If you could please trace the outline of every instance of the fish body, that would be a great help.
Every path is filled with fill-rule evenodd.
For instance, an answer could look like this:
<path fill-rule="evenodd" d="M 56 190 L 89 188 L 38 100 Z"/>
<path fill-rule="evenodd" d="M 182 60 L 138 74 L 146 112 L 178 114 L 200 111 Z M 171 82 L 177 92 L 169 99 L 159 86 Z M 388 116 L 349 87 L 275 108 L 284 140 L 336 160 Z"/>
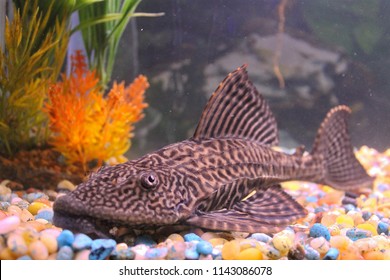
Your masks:
<path fill-rule="evenodd" d="M 331 110 L 321 125 L 310 154 L 305 154 L 299 149 L 292 155 L 274 150 L 273 146 L 278 145 L 278 135 L 276 121 L 263 97 L 259 94 L 248 78 L 246 67 L 242 66 L 227 76 L 214 93 L 205 108 L 193 137 L 178 143 L 172 144 L 138 159 L 111 167 L 107 166 L 92 174 L 88 180 L 80 185 L 72 192 L 57 199 L 54 204 L 54 223 L 58 226 L 103 237 L 110 236 L 110 228 L 123 226 L 136 229 L 145 229 L 173 225 L 186 225 L 218 230 L 253 232 L 274 232 L 281 229 L 306 215 L 306 210 L 285 192 L 279 185 L 283 181 L 298 180 L 309 181 L 330 185 L 341 190 L 351 190 L 371 184 L 372 180 L 354 156 L 348 133 L 346 120 L 350 112 L 347 106 L 338 106 Z"/>

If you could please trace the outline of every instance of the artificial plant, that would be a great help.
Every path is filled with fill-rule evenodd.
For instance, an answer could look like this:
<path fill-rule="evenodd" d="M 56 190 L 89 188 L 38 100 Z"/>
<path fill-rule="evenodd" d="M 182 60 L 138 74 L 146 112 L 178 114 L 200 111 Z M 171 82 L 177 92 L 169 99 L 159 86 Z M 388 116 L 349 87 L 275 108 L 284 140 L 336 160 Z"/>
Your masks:
<path fill-rule="evenodd" d="M 147 105 L 144 101 L 144 92 L 149 86 L 146 78 L 140 74 L 131 85 L 125 87 L 123 83 L 114 83 L 106 98 L 103 96 L 104 90 L 100 83 L 95 70 L 89 70 L 81 51 L 77 51 L 72 57 L 72 71 L 70 76 L 62 75 L 63 80 L 50 87 L 48 95 L 49 100 L 44 109 L 48 113 L 50 129 L 53 133 L 50 142 L 56 150 L 63 154 L 69 164 L 81 165 L 85 171 L 89 162 L 97 160 L 99 166 L 103 162 L 113 157 L 120 161 L 122 155 L 130 148 L 130 138 L 134 123 L 143 117 L 142 111 Z"/>
<path fill-rule="evenodd" d="M 54 24 L 48 28 L 50 15 L 52 11 L 50 6 L 45 14 L 40 11 L 37 1 L 30 2 L 26 1 L 22 9 L 15 9 L 12 22 L 7 18 L 5 23 L 4 38 L 4 50 L 0 49 L 0 154 L 11 155 L 19 149 L 42 145 L 45 141 L 47 133 L 44 125 L 45 117 L 41 110 L 45 98 L 48 85 L 57 79 L 66 52 L 68 33 L 65 21 L 56 20 Z"/>
<path fill-rule="evenodd" d="M 80 25 L 75 28 L 81 30 L 89 63 L 91 69 L 96 69 L 101 85 L 105 88 L 110 80 L 120 39 L 130 19 L 134 17 L 143 17 L 147 16 L 151 17 L 164 15 L 161 13 L 140 13 L 135 11 L 141 0 L 125 0 L 121 1 L 113 0 L 100 1 L 84 7 L 79 10 Z M 89 19 L 95 19 L 96 24 L 91 24 Z"/>

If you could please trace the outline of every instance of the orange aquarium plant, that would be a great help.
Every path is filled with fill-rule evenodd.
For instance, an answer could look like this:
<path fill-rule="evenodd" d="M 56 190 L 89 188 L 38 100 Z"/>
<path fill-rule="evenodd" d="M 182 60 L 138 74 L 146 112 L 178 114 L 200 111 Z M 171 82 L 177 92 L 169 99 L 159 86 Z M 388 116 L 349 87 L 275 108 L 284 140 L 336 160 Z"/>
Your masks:
<path fill-rule="evenodd" d="M 62 75 L 62 80 L 51 86 L 48 93 L 48 101 L 44 108 L 49 117 L 49 125 L 52 135 L 49 141 L 57 151 L 63 154 L 69 164 L 81 164 L 86 171 L 88 162 L 97 160 L 99 165 L 113 157 L 120 161 L 122 156 L 130 147 L 133 125 L 143 117 L 143 109 L 148 106 L 144 101 L 144 92 L 150 86 L 145 76 L 141 75 L 136 78 L 133 83 L 126 87 L 123 82 L 119 84 L 114 82 L 113 87 L 105 98 L 104 91 L 100 84 L 95 71 L 88 70 L 87 65 L 81 51 L 77 51 L 72 57 L 72 71 L 69 77 Z"/>

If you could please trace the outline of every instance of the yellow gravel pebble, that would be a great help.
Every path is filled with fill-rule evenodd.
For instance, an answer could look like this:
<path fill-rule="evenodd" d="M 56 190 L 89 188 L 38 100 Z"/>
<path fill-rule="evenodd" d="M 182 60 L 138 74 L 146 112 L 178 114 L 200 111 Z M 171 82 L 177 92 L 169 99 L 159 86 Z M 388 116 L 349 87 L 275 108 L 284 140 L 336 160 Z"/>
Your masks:
<path fill-rule="evenodd" d="M 207 241 L 211 243 L 213 247 L 220 245 L 224 245 L 227 241 L 228 242 L 226 239 L 222 238 L 212 238 L 214 239 L 210 239 Z"/>
<path fill-rule="evenodd" d="M 260 250 L 256 248 L 247 248 L 239 253 L 237 259 L 240 260 L 261 260 L 263 259 L 262 254 Z"/>
<path fill-rule="evenodd" d="M 29 250 L 30 256 L 31 254 L 32 259 L 37 260 L 43 260 L 47 259 L 49 255 L 48 250 L 44 243 L 40 241 L 35 241 L 31 243 L 28 248 Z"/>
<path fill-rule="evenodd" d="M 40 238 L 40 241 L 47 247 L 49 254 L 51 254 L 57 252 L 58 246 L 58 245 L 57 241 L 55 237 L 49 234 L 42 234 Z"/>
<path fill-rule="evenodd" d="M 331 248 L 332 247 L 339 249 L 340 251 L 342 250 L 346 250 L 348 247 L 352 242 L 348 237 L 340 235 L 336 236 L 331 236 L 330 241 Z"/>
<path fill-rule="evenodd" d="M 357 228 L 360 229 L 366 230 L 371 232 L 373 236 L 374 235 L 378 235 L 376 228 L 371 224 L 369 223 L 365 223 L 357 225 Z"/>
<path fill-rule="evenodd" d="M 169 235 L 167 239 L 169 239 L 173 241 L 180 242 L 184 242 L 184 238 L 179 234 L 174 233 L 174 234 Z"/>
<path fill-rule="evenodd" d="M 289 231 L 282 231 L 274 236 L 272 242 L 273 246 L 278 250 L 279 250 L 282 255 L 283 255 L 287 254 L 290 249 L 292 248 L 294 239 L 293 238 L 292 234 L 289 233 Z"/>
<path fill-rule="evenodd" d="M 49 208 L 49 206 L 41 202 L 34 202 L 29 205 L 28 210 L 32 215 L 36 215 L 40 209 L 47 208 Z"/>
<path fill-rule="evenodd" d="M 344 227 L 351 228 L 354 226 L 354 221 L 350 216 L 346 215 L 341 215 L 336 218 L 336 223 Z"/>
<path fill-rule="evenodd" d="M 237 259 L 240 252 L 240 246 L 239 241 L 235 240 L 233 240 L 224 244 L 223 248 L 222 249 L 222 258 L 225 260 L 233 260 Z"/>

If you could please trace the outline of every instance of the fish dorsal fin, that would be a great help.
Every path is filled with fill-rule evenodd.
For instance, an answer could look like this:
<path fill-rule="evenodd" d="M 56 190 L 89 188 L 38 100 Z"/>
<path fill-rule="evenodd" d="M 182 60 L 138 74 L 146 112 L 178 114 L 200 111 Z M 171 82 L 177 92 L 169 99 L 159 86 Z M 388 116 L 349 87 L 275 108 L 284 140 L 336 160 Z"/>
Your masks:
<path fill-rule="evenodd" d="M 274 117 L 268 105 L 262 95 L 257 91 L 255 87 L 249 79 L 246 69 L 246 64 L 239 68 L 227 76 L 218 87 L 209 100 L 203 112 L 193 138 L 197 140 L 202 139 L 229 137 L 253 140 L 266 145 L 278 145 L 278 138 L 277 125 Z"/>

